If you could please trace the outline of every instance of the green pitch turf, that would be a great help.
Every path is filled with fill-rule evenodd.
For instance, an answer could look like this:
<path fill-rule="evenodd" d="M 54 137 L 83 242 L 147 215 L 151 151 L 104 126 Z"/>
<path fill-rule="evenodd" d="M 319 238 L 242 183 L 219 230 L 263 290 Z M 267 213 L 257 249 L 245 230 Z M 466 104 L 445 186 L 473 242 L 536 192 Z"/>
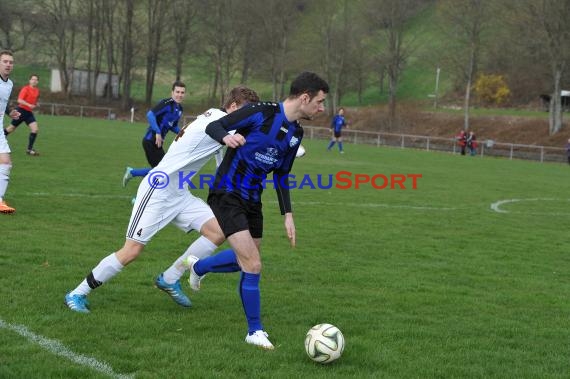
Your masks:
<path fill-rule="evenodd" d="M 570 371 L 570 260 L 568 240 L 570 225 L 570 166 L 463 156 L 440 153 L 345 144 L 346 155 L 326 151 L 326 141 L 303 141 L 308 153 L 294 164 L 295 177 L 326 186 L 329 176 L 344 171 L 342 185 L 360 175 L 420 174 L 415 191 L 407 179 L 404 189 L 375 189 L 369 184 L 343 189 L 311 189 L 307 181 L 304 188 L 292 190 L 298 247 L 290 248 L 272 188 L 264 193 L 265 233 L 263 242 L 262 317 L 276 350 L 267 353 L 244 343 L 247 329 L 237 291 L 238 274 L 207 275 L 199 293 L 192 293 L 185 281 L 183 286 L 194 302 L 191 310 L 178 307 L 167 295 L 153 287 L 153 282 L 198 235 L 186 235 L 170 225 L 157 235 L 137 261 L 126 267 L 122 273 L 90 295 L 91 314 L 74 314 L 62 304 L 65 293 L 76 286 L 102 258 L 122 246 L 138 181 L 134 179 L 125 190 L 120 185 L 125 165 L 144 167 L 146 162 L 140 143 L 145 128 L 143 124 L 39 115 L 40 133 L 36 143 L 40 158 L 25 155 L 28 131 L 24 124 L 9 138 L 14 166 L 6 200 L 18 210 L 14 215 L 0 215 L 0 378 L 96 378 L 119 377 L 148 378 L 567 378 Z M 339 326 L 347 341 L 342 359 L 328 366 L 312 363 L 304 353 L 304 335 L 312 325 L 325 322 Z M 213 164 L 208 164 L 203 173 L 212 173 Z M 205 198 L 204 189 L 194 192 Z"/>

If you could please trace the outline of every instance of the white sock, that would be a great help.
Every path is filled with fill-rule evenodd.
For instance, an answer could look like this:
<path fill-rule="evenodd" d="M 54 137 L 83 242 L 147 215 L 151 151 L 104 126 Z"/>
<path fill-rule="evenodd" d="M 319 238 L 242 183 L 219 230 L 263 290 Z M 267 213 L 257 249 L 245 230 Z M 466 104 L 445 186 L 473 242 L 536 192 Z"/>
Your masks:
<path fill-rule="evenodd" d="M 0 201 L 2 201 L 8 185 L 10 171 L 12 166 L 9 164 L 0 164 Z"/>
<path fill-rule="evenodd" d="M 115 253 L 112 253 L 102 260 L 99 263 L 85 279 L 81 282 L 77 288 L 70 292 L 71 295 L 88 295 L 92 289 L 96 288 L 110 280 L 120 272 L 124 266 L 119 261 L 116 257 Z"/>
<path fill-rule="evenodd" d="M 197 240 L 192 243 L 184 253 L 184 254 L 177 259 L 170 268 L 167 269 L 163 274 L 164 281 L 168 284 L 172 284 L 179 280 L 183 276 L 185 271 L 188 269 L 184 263 L 184 262 L 189 255 L 193 255 L 199 258 L 202 258 L 211 255 L 215 250 L 218 247 L 204 236 L 200 236 Z"/>

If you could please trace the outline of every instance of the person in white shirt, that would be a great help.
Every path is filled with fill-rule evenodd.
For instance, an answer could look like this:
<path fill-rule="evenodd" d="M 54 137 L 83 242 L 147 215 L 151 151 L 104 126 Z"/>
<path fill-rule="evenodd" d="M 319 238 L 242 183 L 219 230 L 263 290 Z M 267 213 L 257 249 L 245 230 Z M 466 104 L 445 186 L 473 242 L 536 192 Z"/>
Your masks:
<path fill-rule="evenodd" d="M 18 119 L 21 114 L 16 110 L 8 111 L 8 105 L 13 86 L 13 82 L 8 78 L 14 67 L 14 60 L 12 52 L 3 49 L 0 53 L 0 122 L 3 122 L 4 114 L 8 114 L 12 119 Z M 14 213 L 15 209 L 7 204 L 3 198 L 6 192 L 12 167 L 11 156 L 11 151 L 4 133 L 0 132 L 0 213 L 9 214 Z"/>
<path fill-rule="evenodd" d="M 205 257 L 209 255 L 226 239 L 210 207 L 204 201 L 189 192 L 187 179 L 196 173 L 222 148 L 221 144 L 205 134 L 205 128 L 209 123 L 237 110 L 247 103 L 258 102 L 259 98 L 255 91 L 243 86 L 238 86 L 230 91 L 223 110 L 213 108 L 208 110 L 180 131 L 160 163 L 150 171 L 140 184 L 138 190 L 127 231 L 125 244 L 121 249 L 105 257 L 74 290 L 66 294 L 65 303 L 71 310 L 83 313 L 89 313 L 87 296 L 91 291 L 105 283 L 115 276 L 127 265 L 137 258 L 154 235 L 170 223 L 187 232 L 194 230 L 199 231 L 201 235 L 171 267 L 155 279 L 155 286 L 168 293 L 177 304 L 190 308 L 191 302 L 181 289 L 180 279 L 188 267 L 183 263 L 189 255 Z M 236 133 L 236 137 L 245 141 L 244 137 Z"/>

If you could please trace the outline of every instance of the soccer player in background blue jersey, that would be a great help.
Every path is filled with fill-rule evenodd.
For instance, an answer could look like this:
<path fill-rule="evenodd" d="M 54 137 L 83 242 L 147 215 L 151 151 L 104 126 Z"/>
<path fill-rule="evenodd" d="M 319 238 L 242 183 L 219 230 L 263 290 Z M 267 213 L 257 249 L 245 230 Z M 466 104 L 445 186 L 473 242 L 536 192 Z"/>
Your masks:
<path fill-rule="evenodd" d="M 287 177 L 290 172 L 303 136 L 303 130 L 298 120 L 305 119 L 309 120 L 324 110 L 324 102 L 329 89 L 328 83 L 314 73 L 304 72 L 292 82 L 289 95 L 282 103 L 269 102 L 250 104 L 208 125 L 205 131 L 209 136 L 228 147 L 223 160 L 217 171 L 214 183 L 210 190 L 208 201 L 227 239 L 234 251 L 228 250 L 214 256 L 197 260 L 190 256 L 187 261 L 191 270 L 190 282 L 193 289 L 197 290 L 193 283 L 197 283 L 202 276 L 209 272 L 221 272 L 242 271 L 239 284 L 239 291 L 248 325 L 247 343 L 267 349 L 273 349 L 261 321 L 259 281 L 261 273 L 260 247 L 263 230 L 263 220 L 261 198 L 264 182 L 268 174 L 273 172 L 273 185 L 276 190 L 281 213 L 284 217 L 284 224 L 291 246 L 295 247 L 295 231 Z M 237 130 L 236 136 L 227 132 Z"/>
<path fill-rule="evenodd" d="M 131 179 L 136 176 L 145 177 L 151 169 L 157 166 L 165 154 L 163 146 L 166 134 L 170 131 L 177 135 L 180 130 L 178 124 L 183 112 L 183 108 L 181 104 L 185 96 L 185 84 L 180 81 L 175 81 L 172 87 L 171 97 L 162 100 L 153 108 L 147 112 L 147 119 L 149 126 L 142 141 L 142 145 L 146 155 L 147 160 L 151 167 L 143 168 L 135 168 L 127 167 L 124 174 L 122 183 L 124 188 Z"/>
<path fill-rule="evenodd" d="M 343 149 L 342 138 L 342 127 L 348 127 L 344 115 L 344 108 L 339 108 L 337 113 L 332 120 L 331 124 L 332 136 L 331 140 L 327 149 L 329 152 L 334 145 L 337 141 L 340 154 L 344 153 Z"/>

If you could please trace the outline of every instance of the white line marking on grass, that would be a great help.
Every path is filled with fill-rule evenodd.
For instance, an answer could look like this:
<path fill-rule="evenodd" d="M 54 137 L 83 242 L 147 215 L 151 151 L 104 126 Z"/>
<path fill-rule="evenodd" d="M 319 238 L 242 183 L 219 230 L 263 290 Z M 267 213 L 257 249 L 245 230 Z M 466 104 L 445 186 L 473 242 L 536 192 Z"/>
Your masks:
<path fill-rule="evenodd" d="M 0 320 L 0 328 L 8 329 L 24 337 L 29 341 L 37 344 L 52 353 L 66 358 L 80 365 L 85 366 L 114 378 L 125 379 L 134 378 L 134 374 L 128 375 L 115 373 L 113 369 L 108 364 L 99 361 L 94 358 L 75 353 L 64 346 L 61 342 L 38 335 L 28 330 L 25 326 L 8 323 L 1 319 Z"/>
<path fill-rule="evenodd" d="M 433 211 L 431 210 L 442 211 L 451 211 L 456 210 L 459 208 L 439 207 L 430 207 L 422 206 L 402 205 L 388 204 L 378 203 L 342 203 L 342 206 L 372 208 L 376 207 L 385 208 L 410 209 L 417 210 L 426 210 Z M 308 205 L 334 205 L 339 203 L 327 202 L 311 202 L 299 201 L 301 202 L 294 201 L 293 204 Z M 277 203 L 276 200 L 272 202 Z"/>
<path fill-rule="evenodd" d="M 115 199 L 130 199 L 133 197 L 130 195 L 121 195 L 99 194 L 93 194 L 71 193 L 58 193 L 56 194 L 44 192 L 38 192 L 28 193 L 30 192 L 21 194 L 21 195 L 26 196 L 52 197 L 69 197 L 88 198 L 92 198 Z"/>
<path fill-rule="evenodd" d="M 570 201 L 570 199 L 543 198 L 533 198 L 529 199 L 510 199 L 500 200 L 490 205 L 490 208 L 494 211 L 498 213 L 510 213 L 519 214 L 540 215 L 563 216 L 570 216 L 570 213 L 550 212 L 535 212 L 513 211 L 508 211 L 500 208 L 505 204 L 521 202 L 535 201 Z"/>
<path fill-rule="evenodd" d="M 410 209 L 415 210 L 442 211 L 453 211 L 459 209 L 455 207 L 434 207 L 422 206 L 402 205 L 379 203 L 343 203 L 342 206 L 372 208 L 376 207 L 381 208 Z M 120 195 L 98 194 L 65 193 L 57 194 L 42 192 L 36 192 L 32 193 L 26 193 L 20 194 L 26 196 L 65 197 L 93 198 L 116 199 L 130 199 L 132 196 Z M 294 204 L 305 205 L 336 205 L 336 202 L 304 201 L 295 201 Z M 277 201 L 269 201 L 272 203 L 277 203 Z"/>

